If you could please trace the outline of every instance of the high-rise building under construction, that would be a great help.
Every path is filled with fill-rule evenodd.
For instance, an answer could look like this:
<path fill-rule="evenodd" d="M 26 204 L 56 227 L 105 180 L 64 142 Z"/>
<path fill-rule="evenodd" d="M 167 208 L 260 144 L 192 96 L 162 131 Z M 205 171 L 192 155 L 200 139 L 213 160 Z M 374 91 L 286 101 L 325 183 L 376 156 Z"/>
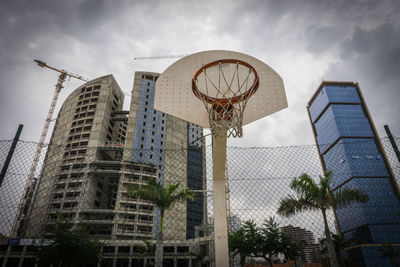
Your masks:
<path fill-rule="evenodd" d="M 59 214 L 75 223 L 84 223 L 90 226 L 93 234 L 102 239 L 128 240 L 135 239 L 152 239 L 156 233 L 158 218 L 154 204 L 148 201 L 134 198 L 128 195 L 128 187 L 135 185 L 145 185 L 148 179 L 157 179 L 165 184 L 180 182 L 182 186 L 201 191 L 205 189 L 205 171 L 204 148 L 201 128 L 153 109 L 153 101 L 155 85 L 158 73 L 136 72 L 132 93 L 130 111 L 123 111 L 124 94 L 112 75 L 97 78 L 81 86 L 68 96 L 59 112 L 45 159 L 41 176 L 38 182 L 26 220 L 19 227 L 26 237 L 40 237 L 47 224 L 55 220 Z M 165 239 L 171 238 L 181 240 L 194 237 L 194 227 L 200 225 L 206 215 L 206 203 L 203 197 L 203 192 L 199 192 L 195 202 L 178 204 L 165 215 L 164 232 Z"/>

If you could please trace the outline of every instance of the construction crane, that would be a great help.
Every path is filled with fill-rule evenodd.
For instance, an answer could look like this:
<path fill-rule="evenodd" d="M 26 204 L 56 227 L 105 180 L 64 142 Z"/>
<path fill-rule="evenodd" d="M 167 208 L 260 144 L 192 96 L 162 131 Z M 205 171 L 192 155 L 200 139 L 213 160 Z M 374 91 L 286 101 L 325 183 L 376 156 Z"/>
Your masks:
<path fill-rule="evenodd" d="M 188 55 L 189 54 L 183 54 L 181 55 L 168 55 L 158 56 L 142 57 L 135 57 L 134 60 L 139 60 L 156 59 L 160 59 L 177 58 L 182 58 Z"/>
<path fill-rule="evenodd" d="M 34 190 L 34 176 L 39 163 L 40 158 L 41 154 L 53 115 L 59 94 L 67 77 L 78 79 L 86 82 L 90 80 L 79 75 L 69 72 L 65 70 L 53 67 L 42 61 L 36 59 L 33 61 L 43 68 L 48 68 L 55 71 L 60 73 L 58 80 L 55 87 L 55 91 L 45 122 L 39 141 L 37 145 L 36 150 L 26 183 L 24 189 L 23 193 L 18 209 L 15 221 L 14 222 L 12 230 L 12 236 L 16 237 L 17 236 L 26 229 L 27 223 L 26 219 L 29 218 L 30 213 L 31 209 L 31 205 L 30 196 L 31 190 Z"/>

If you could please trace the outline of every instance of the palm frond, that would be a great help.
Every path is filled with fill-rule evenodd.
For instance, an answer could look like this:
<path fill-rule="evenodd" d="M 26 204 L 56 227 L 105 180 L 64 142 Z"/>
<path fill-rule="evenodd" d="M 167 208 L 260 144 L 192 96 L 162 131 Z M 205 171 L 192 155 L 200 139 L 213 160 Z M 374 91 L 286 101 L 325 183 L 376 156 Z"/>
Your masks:
<path fill-rule="evenodd" d="M 141 188 L 137 186 L 131 186 L 128 191 L 128 196 L 135 197 L 151 201 L 161 210 L 165 210 L 172 206 L 175 202 L 188 200 L 193 202 L 194 198 L 194 192 L 190 190 L 186 189 L 180 189 L 180 182 L 168 185 L 164 185 L 154 179 L 148 180 L 146 185 Z"/>
<path fill-rule="evenodd" d="M 289 196 L 281 200 L 279 208 L 277 212 L 280 215 L 286 216 L 290 216 L 302 211 L 307 210 L 314 210 L 319 208 L 313 203 L 313 202 L 303 198 L 297 198 L 293 196 L 289 195 Z"/>
<path fill-rule="evenodd" d="M 309 198 L 317 193 L 319 189 L 317 184 L 315 182 L 308 174 L 305 173 L 301 174 L 299 178 L 294 178 L 290 185 L 290 188 L 297 193 L 297 195 L 303 198 Z"/>
<path fill-rule="evenodd" d="M 357 189 L 349 188 L 350 187 L 345 187 L 339 191 L 335 194 L 335 198 L 336 206 L 339 207 L 343 207 L 351 204 L 360 202 L 363 203 L 367 202 L 369 200 L 369 196 L 365 193 Z"/>

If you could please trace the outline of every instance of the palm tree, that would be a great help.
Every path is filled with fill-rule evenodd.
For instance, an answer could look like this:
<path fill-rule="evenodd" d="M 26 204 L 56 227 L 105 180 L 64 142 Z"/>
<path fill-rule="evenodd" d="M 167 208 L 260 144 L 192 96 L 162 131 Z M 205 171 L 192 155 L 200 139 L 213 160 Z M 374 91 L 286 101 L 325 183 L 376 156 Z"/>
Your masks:
<path fill-rule="evenodd" d="M 139 248 L 139 250 L 140 256 L 145 257 L 153 257 L 155 254 L 156 248 L 156 244 L 153 243 L 148 240 L 142 240 L 144 243 L 144 245 L 140 245 Z M 154 260 L 150 259 L 148 262 L 147 259 L 144 259 L 144 264 L 146 267 L 150 267 L 154 266 Z"/>
<path fill-rule="evenodd" d="M 300 244 L 293 242 L 290 238 L 278 225 L 273 217 L 265 220 L 262 226 L 258 227 L 253 220 L 246 221 L 240 229 L 234 232 L 229 235 L 229 248 L 233 256 L 240 255 L 240 266 L 244 266 L 245 264 L 246 257 L 262 257 L 268 262 L 268 266 L 272 266 L 272 257 L 282 253 L 287 258 L 291 258 L 296 256 L 300 248 Z"/>
<path fill-rule="evenodd" d="M 193 257 L 193 266 L 199 266 L 201 267 L 203 263 L 208 255 L 207 254 L 207 249 L 204 247 L 202 247 L 194 251 L 190 251 L 189 254 L 189 255 Z"/>
<path fill-rule="evenodd" d="M 234 232 L 229 234 L 228 241 L 229 249 L 234 258 L 237 254 L 239 257 L 239 262 L 241 267 L 245 266 L 246 257 L 250 257 L 255 250 L 255 246 L 256 240 L 258 236 L 258 232 L 256 224 L 251 220 L 244 222 L 244 226 Z"/>
<path fill-rule="evenodd" d="M 160 210 L 160 223 L 158 237 L 156 245 L 156 266 L 162 266 L 163 247 L 162 247 L 164 214 L 166 210 L 173 206 L 176 202 L 182 202 L 187 200 L 194 201 L 195 196 L 194 192 L 188 189 L 181 189 L 179 182 L 174 184 L 164 185 L 160 182 L 158 182 L 154 179 L 150 179 L 145 186 L 141 188 L 134 186 L 130 187 L 128 191 L 128 196 L 132 197 L 136 197 L 150 201 L 154 203 L 156 207 Z"/>
<path fill-rule="evenodd" d="M 46 228 L 46 233 L 41 241 L 41 245 L 36 252 L 36 255 L 38 259 L 38 266 L 63 266 L 67 267 L 80 266 L 90 266 L 97 265 L 98 260 L 102 243 L 96 239 L 92 238 L 88 227 L 79 223 L 75 228 L 73 228 L 74 224 L 68 220 L 63 218 L 61 214 L 57 214 L 58 220 L 53 224 L 48 225 Z M 51 244 L 47 244 L 48 240 L 52 240 Z"/>
<path fill-rule="evenodd" d="M 280 253 L 284 254 L 286 259 L 294 258 L 297 254 L 300 248 L 299 244 L 295 243 L 278 225 L 273 217 L 269 217 L 271 218 L 265 220 L 260 230 L 262 238 L 262 241 L 259 245 L 259 256 L 263 257 L 268 263 L 272 267 L 274 262 L 272 262 L 273 256 L 279 255 Z"/>
<path fill-rule="evenodd" d="M 320 210 L 323 216 L 325 232 L 329 257 L 330 261 L 332 267 L 338 267 L 339 265 L 329 228 L 326 214 L 326 210 L 344 207 L 353 203 L 361 202 L 365 202 L 369 199 L 368 195 L 359 190 L 346 187 L 341 189 L 334 193 L 329 186 L 332 175 L 331 171 L 326 171 L 324 176 L 319 176 L 319 183 L 317 184 L 310 176 L 305 173 L 291 182 L 290 187 L 296 194 L 295 196 L 290 195 L 280 201 L 280 206 L 277 213 L 287 217 L 303 211 L 310 210 Z"/>
<path fill-rule="evenodd" d="M 382 248 L 379 248 L 378 251 L 382 256 L 382 257 L 386 257 L 389 258 L 393 266 L 400 266 L 400 261 L 399 263 L 400 257 L 400 249 L 396 250 L 395 250 L 391 244 L 383 244 Z"/>

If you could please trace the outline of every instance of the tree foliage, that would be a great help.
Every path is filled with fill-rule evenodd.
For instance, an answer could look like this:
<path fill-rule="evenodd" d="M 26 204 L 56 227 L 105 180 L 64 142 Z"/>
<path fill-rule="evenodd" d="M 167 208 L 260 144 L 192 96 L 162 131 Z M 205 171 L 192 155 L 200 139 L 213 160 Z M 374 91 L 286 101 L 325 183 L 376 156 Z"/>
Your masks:
<path fill-rule="evenodd" d="M 175 203 L 180 202 L 187 201 L 194 201 L 195 197 L 195 193 L 187 188 L 181 188 L 180 182 L 173 184 L 165 185 L 160 182 L 158 182 L 154 179 L 150 179 L 145 186 L 141 187 L 135 186 L 131 186 L 128 190 L 128 196 L 135 197 L 150 201 L 154 203 L 156 207 L 160 210 L 160 223 L 159 230 L 158 239 L 155 250 L 156 258 L 155 262 L 156 266 L 162 266 L 163 248 L 162 244 L 163 236 L 163 229 L 164 217 L 165 211 L 172 207 Z"/>
<path fill-rule="evenodd" d="M 229 248 L 233 255 L 239 255 L 240 257 L 241 266 L 243 266 L 247 257 L 263 257 L 272 267 L 272 257 L 282 254 L 288 259 L 296 256 L 300 248 L 300 245 L 291 240 L 289 236 L 284 231 L 278 227 L 278 226 L 273 217 L 265 220 L 261 227 L 258 226 L 251 220 L 244 222 L 242 227 L 238 230 L 229 235 Z"/>
<path fill-rule="evenodd" d="M 200 247 L 197 249 L 189 252 L 189 255 L 193 257 L 193 265 L 196 266 L 201 266 L 202 264 L 205 260 L 208 255 L 206 247 Z"/>
<path fill-rule="evenodd" d="M 160 233 L 162 232 L 164 213 L 169 208 L 174 204 L 178 202 L 182 202 L 187 200 L 194 201 L 195 197 L 194 192 L 188 189 L 184 188 L 179 188 L 181 187 L 179 182 L 174 184 L 164 185 L 160 182 L 158 182 L 154 179 L 150 179 L 145 186 L 141 188 L 133 186 L 129 188 L 128 195 L 131 197 L 136 197 L 153 202 L 160 211 L 161 215 L 160 229 Z"/>
<path fill-rule="evenodd" d="M 298 178 L 292 180 L 290 187 L 295 193 L 295 195 L 290 195 L 280 201 L 280 206 L 278 209 L 278 214 L 285 216 L 290 216 L 303 211 L 312 210 L 310 211 L 319 210 L 322 212 L 323 217 L 328 251 L 331 264 L 334 267 L 339 266 L 337 257 L 327 221 L 326 210 L 333 208 L 334 209 L 344 207 L 354 203 L 365 202 L 369 199 L 368 195 L 361 191 L 353 188 L 346 187 L 339 189 L 334 193 L 329 186 L 332 178 L 332 174 L 330 171 L 326 171 L 324 176 L 319 176 L 319 180 L 317 184 L 310 176 L 305 173 Z"/>
<path fill-rule="evenodd" d="M 92 238 L 89 234 L 88 228 L 79 224 L 74 228 L 72 223 L 60 217 L 57 222 L 48 226 L 44 238 L 41 242 L 41 245 L 37 251 L 36 255 L 39 261 L 39 266 L 51 266 L 49 265 L 67 267 L 96 265 L 98 261 L 100 252 L 101 244 L 98 240 Z"/>

